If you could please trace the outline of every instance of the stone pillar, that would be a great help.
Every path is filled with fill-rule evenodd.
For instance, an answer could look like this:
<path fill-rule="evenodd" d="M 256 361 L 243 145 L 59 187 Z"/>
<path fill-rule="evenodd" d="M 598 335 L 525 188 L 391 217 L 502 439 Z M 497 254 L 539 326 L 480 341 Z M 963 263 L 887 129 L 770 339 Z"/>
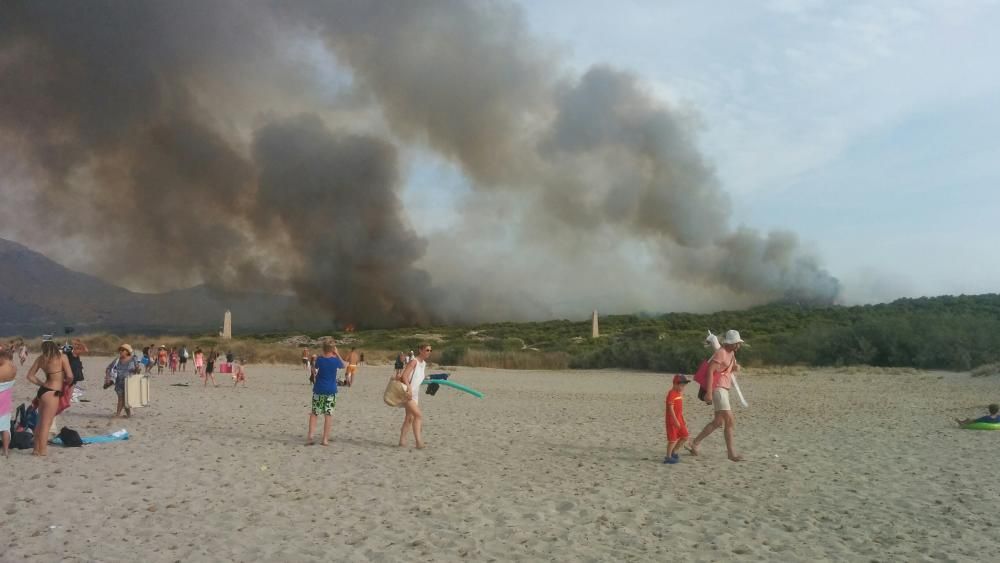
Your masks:
<path fill-rule="evenodd" d="M 592 338 L 595 339 L 599 337 L 598 313 L 595 309 L 592 314 Z"/>
<path fill-rule="evenodd" d="M 223 340 L 230 340 L 232 337 L 232 330 L 231 313 L 228 309 L 224 315 L 224 321 L 222 335 Z"/>

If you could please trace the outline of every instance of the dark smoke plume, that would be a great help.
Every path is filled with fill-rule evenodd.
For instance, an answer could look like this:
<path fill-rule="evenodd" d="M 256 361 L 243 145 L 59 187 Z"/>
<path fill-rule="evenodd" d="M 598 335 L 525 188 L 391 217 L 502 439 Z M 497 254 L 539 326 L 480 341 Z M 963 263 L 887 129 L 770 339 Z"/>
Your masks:
<path fill-rule="evenodd" d="M 664 284 L 679 292 L 718 288 L 720 299 L 748 303 L 787 298 L 828 303 L 838 295 L 840 284 L 800 248 L 793 234 L 732 230 L 730 203 L 709 165 L 695 147 L 696 119 L 655 99 L 634 74 L 599 65 L 578 76 L 565 72 L 553 55 L 529 33 L 516 4 L 458 0 L 249 2 L 232 0 L 57 3 L 14 0 L 0 6 L 0 150 L 23 157 L 16 173 L 2 170 L 5 184 L 31 186 L 34 216 L 12 218 L 19 237 L 53 249 L 66 239 L 84 250 L 84 268 L 133 287 L 160 289 L 204 281 L 229 288 L 290 290 L 343 321 L 382 325 L 545 317 L 559 311 L 550 295 L 567 295 L 585 309 L 608 282 L 593 270 L 612 265 L 625 275 L 639 266 L 625 255 L 645 254 L 656 271 L 619 285 L 618 297 L 598 299 L 609 308 L 653 308 Z M 425 146 L 460 167 L 476 191 L 466 204 L 471 210 L 507 210 L 498 224 L 476 211 L 449 236 L 419 237 L 401 201 L 400 148 Z M 317 63 L 349 76 L 349 88 L 334 91 L 317 75 Z M 326 48 L 328 61 L 316 63 L 316 53 Z"/>

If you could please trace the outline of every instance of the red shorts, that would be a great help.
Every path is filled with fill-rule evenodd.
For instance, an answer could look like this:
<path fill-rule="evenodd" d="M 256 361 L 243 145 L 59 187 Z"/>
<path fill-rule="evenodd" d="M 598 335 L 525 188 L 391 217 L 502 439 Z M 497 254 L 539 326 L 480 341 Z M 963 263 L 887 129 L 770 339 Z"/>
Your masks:
<path fill-rule="evenodd" d="M 667 432 L 667 442 L 675 442 L 683 438 L 689 437 L 689 433 L 685 423 L 680 426 L 676 428 L 668 423 L 666 428 Z"/>

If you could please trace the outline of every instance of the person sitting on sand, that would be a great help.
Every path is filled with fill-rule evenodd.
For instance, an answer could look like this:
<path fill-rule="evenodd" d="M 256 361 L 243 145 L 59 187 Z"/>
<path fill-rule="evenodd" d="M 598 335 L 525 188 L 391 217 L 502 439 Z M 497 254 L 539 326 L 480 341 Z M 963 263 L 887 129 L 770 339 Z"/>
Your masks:
<path fill-rule="evenodd" d="M 48 340 L 42 343 L 42 353 L 32 365 L 27 374 L 27 379 L 33 384 L 39 386 L 36 396 L 39 412 L 39 422 L 36 428 L 33 455 L 40 456 L 46 456 L 50 427 L 59 407 L 60 398 L 63 394 L 64 385 L 72 383 L 73 377 L 72 369 L 67 358 L 55 342 Z M 35 376 L 40 369 L 46 377 L 44 382 Z"/>
<path fill-rule="evenodd" d="M 17 373 L 17 369 L 13 359 L 13 348 L 0 346 L 0 439 L 2 439 L 2 456 L 7 458 L 10 445 L 10 430 L 11 422 L 10 415 L 13 404 L 13 388 Z"/>
<path fill-rule="evenodd" d="M 989 415 L 983 416 L 976 419 L 954 419 L 960 427 L 972 423 L 1000 423 L 1000 405 L 996 404 L 989 404 L 988 409 Z"/>
<path fill-rule="evenodd" d="M 114 418 L 120 417 L 124 408 L 126 418 L 131 416 L 131 409 L 125 406 L 125 388 L 127 378 L 133 374 L 138 374 L 142 372 L 142 363 L 134 357 L 132 347 L 126 343 L 122 343 L 118 349 L 119 356 L 106 367 L 105 388 L 113 384 L 117 397 L 117 404 Z"/>
<path fill-rule="evenodd" d="M 678 450 L 688 438 L 689 434 L 683 414 L 683 390 L 690 381 L 687 377 L 681 374 L 673 376 L 673 386 L 666 396 L 666 408 L 665 419 L 667 439 L 667 447 L 666 456 L 663 463 L 670 464 L 675 464 L 679 462 Z"/>
<path fill-rule="evenodd" d="M 732 373 L 740 370 L 735 355 L 744 342 L 737 330 L 730 330 L 725 333 L 721 348 L 716 351 L 708 362 L 706 388 L 706 403 L 714 406 L 714 418 L 700 433 L 687 448 L 691 455 L 698 455 L 700 442 L 717 429 L 723 426 L 728 458 L 732 461 L 740 461 L 744 459 L 735 453 L 733 442 L 735 422 L 730 404 L 729 391 L 732 380 Z"/>
<path fill-rule="evenodd" d="M 311 408 L 308 423 L 307 445 L 312 445 L 317 419 L 319 415 L 324 415 L 324 422 L 321 445 L 325 446 L 329 444 L 329 439 L 332 426 L 332 417 L 336 402 L 338 388 L 337 383 L 337 370 L 346 367 L 339 355 L 336 346 L 332 341 L 328 341 L 323 344 L 323 355 L 312 361 L 313 366 L 313 378 L 315 382 L 313 386 Z"/>

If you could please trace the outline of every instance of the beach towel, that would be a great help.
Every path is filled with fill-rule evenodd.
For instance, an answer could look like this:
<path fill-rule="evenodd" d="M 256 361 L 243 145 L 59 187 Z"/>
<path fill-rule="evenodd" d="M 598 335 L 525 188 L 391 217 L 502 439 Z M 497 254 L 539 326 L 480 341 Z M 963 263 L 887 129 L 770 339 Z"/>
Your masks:
<path fill-rule="evenodd" d="M 0 383 L 0 430 L 5 431 L 11 430 L 11 411 L 13 407 L 13 388 L 15 381 L 13 380 L 5 383 Z"/>
<path fill-rule="evenodd" d="M 59 401 L 56 413 L 57 416 L 70 407 L 73 394 L 73 383 L 71 382 L 64 385 L 62 390 L 62 394 L 59 398 Z"/>
<path fill-rule="evenodd" d="M 129 433 L 124 428 L 110 434 L 94 436 L 84 437 L 81 438 L 82 444 L 92 444 L 105 443 L 130 439 L 129 438 Z M 52 444 L 59 445 L 63 445 L 62 441 L 57 437 L 51 441 Z"/>

